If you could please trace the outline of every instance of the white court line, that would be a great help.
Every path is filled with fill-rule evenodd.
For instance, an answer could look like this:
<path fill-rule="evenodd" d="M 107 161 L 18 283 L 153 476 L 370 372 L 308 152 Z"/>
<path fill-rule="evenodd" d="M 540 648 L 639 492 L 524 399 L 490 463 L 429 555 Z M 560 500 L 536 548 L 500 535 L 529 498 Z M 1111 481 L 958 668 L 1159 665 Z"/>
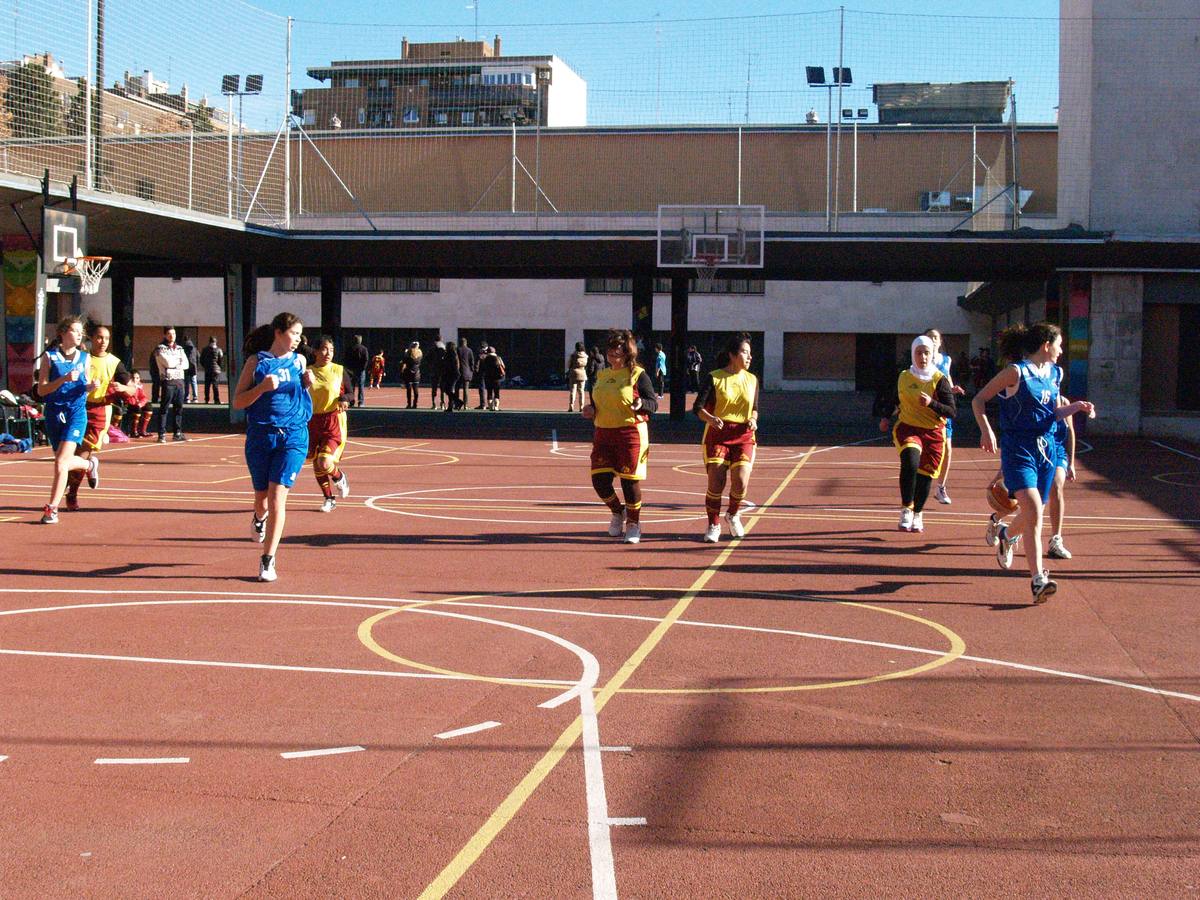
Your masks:
<path fill-rule="evenodd" d="M 171 764 L 185 764 L 190 763 L 190 758 L 186 757 L 169 757 L 165 758 L 98 758 L 93 762 L 97 765 L 148 765 Z"/>
<path fill-rule="evenodd" d="M 2 762 L 8 759 L 9 757 L 4 755 L 0 755 L 0 762 Z"/>
<path fill-rule="evenodd" d="M 283 759 L 290 759 L 307 758 L 341 754 L 366 751 L 364 747 L 357 745 L 352 746 L 322 749 L 301 751 L 282 752 L 280 755 Z"/>
<path fill-rule="evenodd" d="M 1198 523 L 1200 519 L 1181 519 L 1165 517 L 1137 517 L 1069 515 L 1065 517 L 1067 521 L 1106 521 L 1120 522 L 1124 521 L 1135 522 L 1183 523 Z M 814 507 L 815 511 L 838 512 L 881 513 L 891 514 L 891 508 L 818 507 Z M 937 509 L 938 517 L 962 517 L 979 518 L 984 511 L 972 512 Z"/>
<path fill-rule="evenodd" d="M 552 433 L 551 448 L 552 452 L 557 452 L 559 448 L 557 430 L 556 428 L 552 428 Z"/>
<path fill-rule="evenodd" d="M 608 824 L 612 826 L 640 826 L 648 824 L 646 817 L 619 817 L 609 819 Z"/>
<path fill-rule="evenodd" d="M 436 739 L 444 740 L 479 732 L 500 726 L 501 722 L 491 721 L 486 721 L 477 724 L 443 732 L 434 735 Z"/>
<path fill-rule="evenodd" d="M 600 749 L 603 752 L 632 752 L 632 746 L 601 746 Z"/>
<path fill-rule="evenodd" d="M 1150 442 L 1162 448 L 1194 460 L 1200 460 L 1200 457 L 1182 450 L 1169 446 L 1158 441 L 1153 440 Z"/>

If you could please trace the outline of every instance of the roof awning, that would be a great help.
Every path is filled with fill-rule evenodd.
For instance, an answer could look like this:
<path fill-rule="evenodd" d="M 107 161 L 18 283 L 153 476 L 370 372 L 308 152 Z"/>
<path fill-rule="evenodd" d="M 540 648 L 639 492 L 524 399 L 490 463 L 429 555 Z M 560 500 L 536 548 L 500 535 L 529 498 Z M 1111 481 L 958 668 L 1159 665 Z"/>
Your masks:
<path fill-rule="evenodd" d="M 1040 301 L 1045 297 L 1046 285 L 1044 281 L 989 281 L 982 283 L 958 298 L 958 305 L 966 311 L 994 315 L 1000 315 L 1021 307 Z"/>

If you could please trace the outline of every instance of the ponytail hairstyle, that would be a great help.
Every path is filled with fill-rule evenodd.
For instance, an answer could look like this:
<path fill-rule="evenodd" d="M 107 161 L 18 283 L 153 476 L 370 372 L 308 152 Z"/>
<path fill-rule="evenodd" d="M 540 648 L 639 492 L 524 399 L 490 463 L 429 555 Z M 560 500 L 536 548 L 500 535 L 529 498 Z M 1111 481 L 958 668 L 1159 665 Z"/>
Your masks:
<path fill-rule="evenodd" d="M 57 324 L 56 329 L 56 334 L 61 337 L 65 333 L 70 330 L 72 326 L 76 324 L 85 325 L 85 321 L 82 316 L 74 315 L 63 317 Z"/>
<path fill-rule="evenodd" d="M 262 325 L 256 328 L 248 334 L 243 346 L 243 355 L 247 358 L 269 350 L 273 344 L 275 332 L 286 332 L 301 320 L 296 314 L 288 312 L 281 312 L 274 317 L 269 324 Z"/>
<path fill-rule="evenodd" d="M 630 372 L 630 384 L 634 384 L 633 371 L 638 361 L 638 353 L 636 339 L 631 331 L 625 330 L 612 329 L 608 333 L 606 341 L 606 348 L 619 348 L 623 355 L 625 364 Z"/>
<path fill-rule="evenodd" d="M 1019 323 L 1004 330 L 999 337 L 999 348 L 1002 357 L 1012 362 L 1016 362 L 1037 352 L 1042 345 L 1061 336 L 1061 328 L 1049 322 L 1041 322 L 1031 325 Z"/>
<path fill-rule="evenodd" d="M 722 350 L 723 355 L 727 353 L 725 365 L 728 365 L 729 358 L 740 353 L 742 343 L 752 343 L 750 335 L 745 332 L 738 332 L 730 335 L 725 344 Z"/>

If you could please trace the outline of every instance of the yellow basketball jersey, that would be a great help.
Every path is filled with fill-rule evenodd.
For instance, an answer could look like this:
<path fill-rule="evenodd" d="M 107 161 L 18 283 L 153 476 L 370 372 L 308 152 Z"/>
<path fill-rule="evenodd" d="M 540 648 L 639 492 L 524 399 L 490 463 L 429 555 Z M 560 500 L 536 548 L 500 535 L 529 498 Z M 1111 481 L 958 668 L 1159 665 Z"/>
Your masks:
<path fill-rule="evenodd" d="M 636 365 L 632 371 L 626 366 L 618 369 L 606 368 L 597 373 L 595 384 L 592 389 L 592 399 L 595 410 L 595 426 L 605 428 L 613 428 L 633 425 L 646 418 L 645 414 L 633 411 L 631 407 L 637 397 L 636 384 L 644 370 Z"/>
<path fill-rule="evenodd" d="M 724 368 L 712 371 L 713 389 L 711 413 L 724 421 L 742 423 L 749 421 L 755 403 L 757 388 L 757 378 L 748 369 L 737 373 L 728 373 Z"/>
<path fill-rule="evenodd" d="M 336 410 L 342 393 L 343 377 L 343 365 L 331 363 L 322 367 L 310 367 L 308 371 L 311 377 L 311 384 L 309 390 L 312 401 L 314 414 L 322 414 Z"/>
<path fill-rule="evenodd" d="M 899 375 L 897 387 L 900 408 L 899 421 L 917 428 L 932 428 L 943 424 L 944 419 L 929 407 L 921 404 L 918 396 L 922 393 L 936 399 L 937 386 L 944 376 L 940 371 L 936 371 L 932 379 L 927 382 L 922 382 L 907 369 Z"/>
<path fill-rule="evenodd" d="M 98 382 L 97 386 L 90 391 L 87 396 L 87 403 L 100 403 L 106 400 L 109 387 L 112 381 L 120 361 L 118 357 L 110 353 L 101 358 L 93 354 L 89 354 L 89 366 L 88 370 L 89 380 Z"/>

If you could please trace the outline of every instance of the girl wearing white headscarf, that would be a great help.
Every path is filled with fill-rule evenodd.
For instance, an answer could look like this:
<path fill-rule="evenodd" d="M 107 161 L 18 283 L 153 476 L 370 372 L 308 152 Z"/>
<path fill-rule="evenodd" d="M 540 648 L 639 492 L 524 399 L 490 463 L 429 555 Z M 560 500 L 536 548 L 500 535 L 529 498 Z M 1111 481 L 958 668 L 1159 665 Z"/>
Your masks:
<path fill-rule="evenodd" d="M 911 351 L 912 365 L 900 373 L 890 407 L 884 406 L 879 410 L 881 431 L 889 431 L 891 417 L 895 416 L 895 424 L 891 428 L 895 445 L 900 453 L 900 489 L 902 505 L 898 527 L 901 531 L 920 532 L 924 531 L 922 511 L 930 492 L 932 480 L 938 475 L 943 458 L 946 420 L 955 414 L 956 408 L 951 382 L 934 364 L 935 343 L 923 334 L 913 341 Z"/>

